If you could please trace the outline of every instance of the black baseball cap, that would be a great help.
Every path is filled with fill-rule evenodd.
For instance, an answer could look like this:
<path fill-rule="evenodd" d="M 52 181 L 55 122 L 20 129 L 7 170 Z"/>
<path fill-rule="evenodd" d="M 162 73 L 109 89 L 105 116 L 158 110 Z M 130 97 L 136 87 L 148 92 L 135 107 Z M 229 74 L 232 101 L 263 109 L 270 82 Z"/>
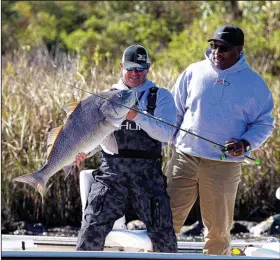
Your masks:
<path fill-rule="evenodd" d="M 147 69 L 150 62 L 149 61 L 148 53 L 146 49 L 143 46 L 139 45 L 132 45 L 125 49 L 122 59 L 123 67 L 125 69 L 132 67 L 138 67 L 142 68 Z"/>
<path fill-rule="evenodd" d="M 209 39 L 208 42 L 213 41 L 220 41 L 224 43 L 236 46 L 244 45 L 244 35 L 243 31 L 239 28 L 235 26 L 231 25 L 224 25 L 216 30 L 213 38 Z"/>

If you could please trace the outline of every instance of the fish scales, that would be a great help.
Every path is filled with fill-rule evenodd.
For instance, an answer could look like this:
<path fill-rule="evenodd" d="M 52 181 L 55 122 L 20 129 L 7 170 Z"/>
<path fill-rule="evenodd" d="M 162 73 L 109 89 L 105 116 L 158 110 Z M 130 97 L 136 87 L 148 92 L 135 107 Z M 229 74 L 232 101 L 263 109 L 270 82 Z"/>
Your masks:
<path fill-rule="evenodd" d="M 74 110 L 68 117 L 64 125 L 58 134 L 48 155 L 46 162 L 41 169 L 33 173 L 28 174 L 15 178 L 14 181 L 27 183 L 39 191 L 42 197 L 45 191 L 45 186 L 50 177 L 51 177 L 62 168 L 66 166 L 75 164 L 76 157 L 80 152 L 89 153 L 100 145 L 113 153 L 117 151 L 116 142 L 113 133 L 119 126 L 124 119 L 128 112 L 130 107 L 135 104 L 135 92 L 131 90 L 112 90 L 99 93 L 102 98 L 94 96 L 91 96 L 80 102 L 76 107 L 72 105 Z M 106 140 L 105 145 L 103 142 Z"/>

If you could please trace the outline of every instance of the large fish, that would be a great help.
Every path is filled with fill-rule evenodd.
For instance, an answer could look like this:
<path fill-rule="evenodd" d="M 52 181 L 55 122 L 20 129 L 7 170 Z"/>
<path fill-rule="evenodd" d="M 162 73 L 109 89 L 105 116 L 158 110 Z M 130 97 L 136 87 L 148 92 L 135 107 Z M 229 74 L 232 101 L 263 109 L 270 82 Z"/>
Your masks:
<path fill-rule="evenodd" d="M 26 183 L 33 187 L 43 196 L 46 190 L 46 184 L 51 176 L 63 168 L 75 164 L 76 156 L 80 153 L 88 153 L 101 147 L 105 151 L 111 153 L 118 153 L 117 143 L 113 133 L 119 126 L 124 119 L 128 112 L 130 107 L 134 105 L 136 101 L 136 96 L 134 91 L 130 90 L 122 90 L 113 89 L 99 93 L 97 97 L 93 95 L 79 102 L 74 102 L 65 106 L 64 109 L 67 114 L 67 118 L 65 124 L 52 130 L 49 134 L 47 141 L 47 159 L 44 165 L 38 171 L 15 178 L 14 181 Z"/>

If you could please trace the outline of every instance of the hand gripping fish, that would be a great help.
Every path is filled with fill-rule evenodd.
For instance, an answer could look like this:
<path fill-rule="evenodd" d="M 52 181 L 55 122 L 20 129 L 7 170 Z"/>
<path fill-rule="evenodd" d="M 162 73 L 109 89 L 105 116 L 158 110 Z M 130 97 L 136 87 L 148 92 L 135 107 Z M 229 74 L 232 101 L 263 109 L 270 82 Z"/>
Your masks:
<path fill-rule="evenodd" d="M 113 133 L 121 124 L 128 112 L 130 107 L 134 105 L 136 101 L 136 96 L 134 90 L 122 90 L 113 89 L 99 93 L 98 96 L 92 95 L 85 99 L 79 102 L 74 102 L 64 107 L 67 117 L 65 124 L 52 130 L 49 134 L 47 141 L 47 159 L 44 165 L 38 171 L 15 178 L 14 181 L 26 183 L 35 188 L 43 197 L 46 190 L 46 184 L 51 176 L 66 166 L 74 165 L 75 161 L 77 155 L 82 152 L 87 154 L 100 147 L 107 152 L 112 153 L 118 153 L 117 143 Z"/>

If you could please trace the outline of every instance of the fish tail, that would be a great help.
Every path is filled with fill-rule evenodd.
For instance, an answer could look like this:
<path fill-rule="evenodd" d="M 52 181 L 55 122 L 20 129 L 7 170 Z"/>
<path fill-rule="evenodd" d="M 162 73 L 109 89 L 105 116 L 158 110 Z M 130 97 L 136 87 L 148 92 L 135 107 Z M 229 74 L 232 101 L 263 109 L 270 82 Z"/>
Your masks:
<path fill-rule="evenodd" d="M 42 197 L 43 198 L 46 191 L 45 183 L 43 179 L 35 175 L 38 172 L 33 172 L 35 173 L 24 174 L 26 175 L 20 176 L 18 177 L 13 179 L 13 181 L 21 182 L 26 183 L 33 187 L 34 188 L 39 192 Z"/>

